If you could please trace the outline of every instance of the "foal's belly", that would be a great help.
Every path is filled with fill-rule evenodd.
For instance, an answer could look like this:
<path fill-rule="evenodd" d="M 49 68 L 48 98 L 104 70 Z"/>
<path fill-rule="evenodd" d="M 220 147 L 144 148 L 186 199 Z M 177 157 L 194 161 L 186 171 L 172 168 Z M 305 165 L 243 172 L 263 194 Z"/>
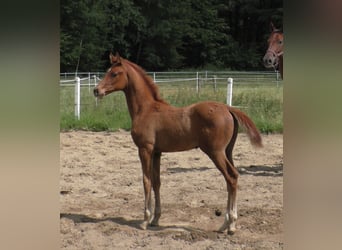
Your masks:
<path fill-rule="evenodd" d="M 155 150 L 161 152 L 171 152 L 184 151 L 192 149 L 198 147 L 199 144 L 198 139 L 198 135 L 191 133 L 191 132 L 186 134 L 180 133 L 167 133 L 163 132 L 165 133 L 157 133 L 156 137 L 155 146 Z"/>

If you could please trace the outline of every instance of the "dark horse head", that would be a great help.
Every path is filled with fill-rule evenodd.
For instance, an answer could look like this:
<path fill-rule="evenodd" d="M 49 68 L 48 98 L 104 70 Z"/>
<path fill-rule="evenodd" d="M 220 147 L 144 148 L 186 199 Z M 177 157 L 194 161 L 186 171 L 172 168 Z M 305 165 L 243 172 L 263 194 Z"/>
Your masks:
<path fill-rule="evenodd" d="M 272 22 L 270 26 L 271 28 L 271 33 L 268 39 L 268 48 L 265 55 L 264 54 L 263 61 L 264 65 L 266 68 L 270 68 L 279 69 L 280 72 L 283 77 L 283 68 L 282 64 L 283 56 L 283 45 L 284 41 L 283 32 L 280 30 L 275 28 Z"/>

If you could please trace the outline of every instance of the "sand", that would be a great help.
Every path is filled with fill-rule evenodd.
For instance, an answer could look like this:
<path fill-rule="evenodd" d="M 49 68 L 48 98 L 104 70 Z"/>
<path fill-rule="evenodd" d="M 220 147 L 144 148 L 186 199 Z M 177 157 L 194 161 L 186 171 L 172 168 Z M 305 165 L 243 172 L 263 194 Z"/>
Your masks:
<path fill-rule="evenodd" d="M 215 232 L 223 224 L 227 200 L 226 184 L 223 177 L 206 155 L 198 149 L 174 153 L 163 153 L 161 163 L 161 192 L 162 214 L 159 227 L 150 227 L 145 231 L 138 228 L 143 219 L 144 198 L 142 180 L 142 173 L 137 149 L 128 131 L 106 132 L 73 131 L 60 133 L 60 228 L 62 249 L 235 249 L 283 249 L 284 236 L 283 211 L 283 138 L 281 134 L 263 135 L 264 148 L 254 149 L 244 132 L 239 134 L 234 151 L 234 162 L 240 173 L 238 189 L 238 212 L 237 231 L 233 236 Z M 218 217 L 216 211 L 223 212 Z"/>

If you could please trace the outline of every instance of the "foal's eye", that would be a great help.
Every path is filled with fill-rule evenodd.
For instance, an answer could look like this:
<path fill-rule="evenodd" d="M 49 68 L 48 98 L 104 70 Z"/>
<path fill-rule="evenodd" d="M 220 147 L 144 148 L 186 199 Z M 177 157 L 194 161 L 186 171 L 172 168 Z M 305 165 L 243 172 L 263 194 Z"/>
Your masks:
<path fill-rule="evenodd" d="M 111 75 L 113 78 L 117 76 L 117 73 L 113 72 L 111 72 Z"/>
<path fill-rule="evenodd" d="M 284 42 L 281 40 L 279 40 L 278 43 L 280 45 Z"/>

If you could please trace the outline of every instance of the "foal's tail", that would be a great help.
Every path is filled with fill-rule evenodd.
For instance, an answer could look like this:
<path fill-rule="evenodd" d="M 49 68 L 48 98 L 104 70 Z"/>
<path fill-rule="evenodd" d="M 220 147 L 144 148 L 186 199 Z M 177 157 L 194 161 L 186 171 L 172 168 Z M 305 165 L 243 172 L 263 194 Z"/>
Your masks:
<path fill-rule="evenodd" d="M 253 122 L 245 113 L 238 109 L 230 106 L 228 108 L 231 114 L 238 120 L 239 124 L 243 126 L 246 130 L 248 136 L 250 140 L 252 145 L 258 147 L 262 147 L 262 139 L 259 131 Z"/>

